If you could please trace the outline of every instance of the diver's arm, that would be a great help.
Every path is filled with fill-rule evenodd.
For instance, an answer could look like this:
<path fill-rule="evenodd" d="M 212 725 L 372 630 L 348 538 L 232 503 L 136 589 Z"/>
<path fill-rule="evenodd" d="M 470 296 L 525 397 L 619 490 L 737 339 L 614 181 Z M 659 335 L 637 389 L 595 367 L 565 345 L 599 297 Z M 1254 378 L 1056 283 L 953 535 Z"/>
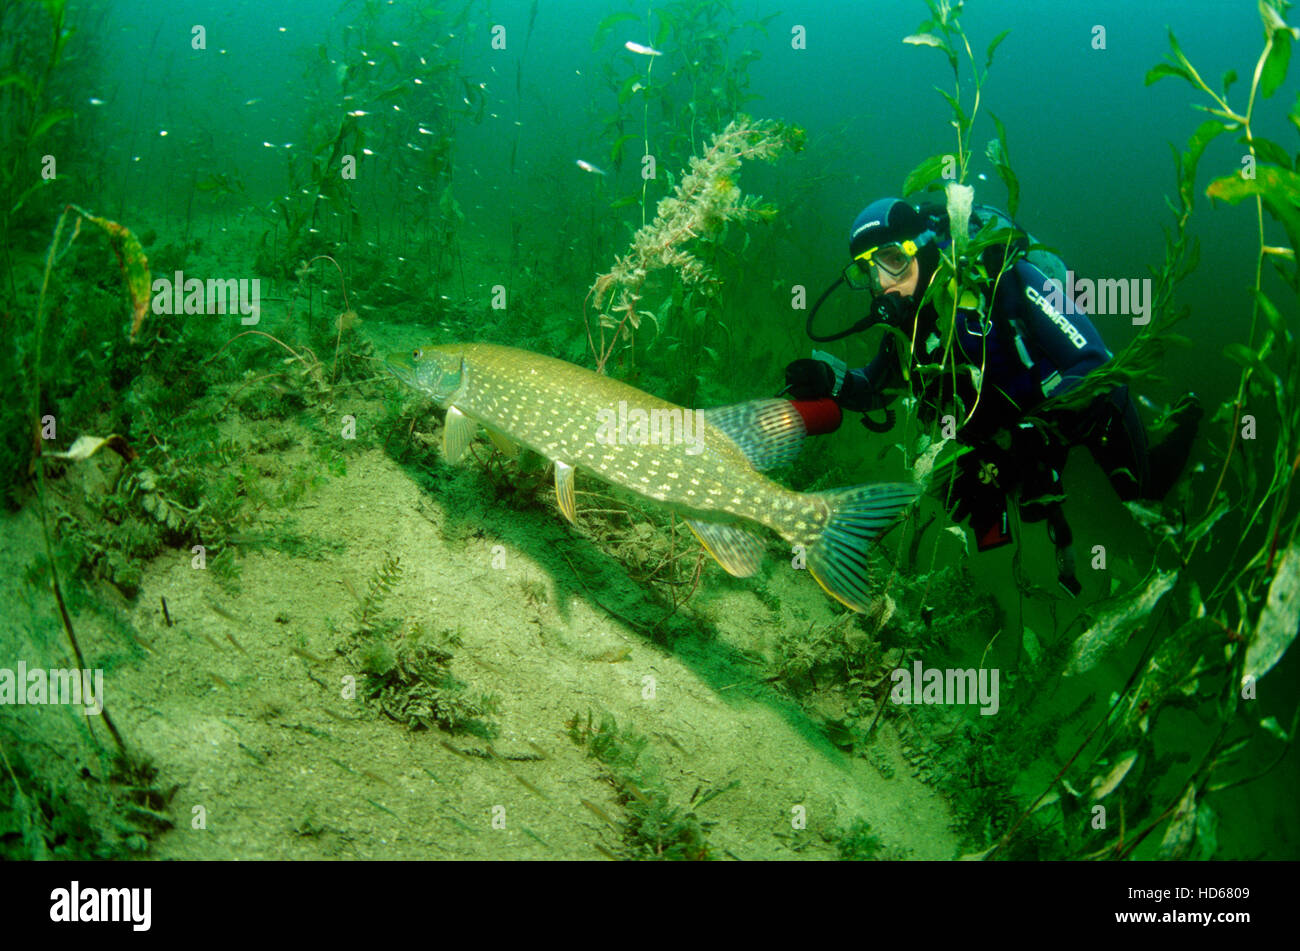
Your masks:
<path fill-rule="evenodd" d="M 882 345 L 875 358 L 865 367 L 851 370 L 846 373 L 843 383 L 835 398 L 841 407 L 858 412 L 865 412 L 885 408 L 894 400 L 894 394 L 886 394 L 886 389 L 892 389 L 897 385 L 898 363 L 893 351 L 892 337 L 888 337 Z"/>

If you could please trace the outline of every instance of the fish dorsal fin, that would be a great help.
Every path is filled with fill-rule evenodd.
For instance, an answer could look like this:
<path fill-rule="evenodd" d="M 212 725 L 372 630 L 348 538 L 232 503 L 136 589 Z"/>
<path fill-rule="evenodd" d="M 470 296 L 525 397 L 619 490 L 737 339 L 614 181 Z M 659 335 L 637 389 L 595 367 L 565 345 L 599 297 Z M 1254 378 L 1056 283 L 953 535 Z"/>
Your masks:
<path fill-rule="evenodd" d="M 557 459 L 554 464 L 555 468 L 555 485 L 558 505 L 563 515 L 572 523 L 576 523 L 576 510 L 574 492 L 574 478 L 575 468 Z"/>
<path fill-rule="evenodd" d="M 707 550 L 732 576 L 747 577 L 757 572 L 762 560 L 765 546 L 763 541 L 748 531 L 731 525 L 695 520 L 686 520 L 689 525 Z"/>
<path fill-rule="evenodd" d="M 448 407 L 444 425 L 443 444 L 444 454 L 448 462 L 455 463 L 460 459 L 477 432 L 478 424 L 459 410 L 454 405 Z"/>
<path fill-rule="evenodd" d="M 741 451 L 755 469 L 764 470 L 791 462 L 798 454 L 807 431 L 802 417 L 789 400 L 773 398 L 702 410 L 707 422 L 727 436 Z"/>

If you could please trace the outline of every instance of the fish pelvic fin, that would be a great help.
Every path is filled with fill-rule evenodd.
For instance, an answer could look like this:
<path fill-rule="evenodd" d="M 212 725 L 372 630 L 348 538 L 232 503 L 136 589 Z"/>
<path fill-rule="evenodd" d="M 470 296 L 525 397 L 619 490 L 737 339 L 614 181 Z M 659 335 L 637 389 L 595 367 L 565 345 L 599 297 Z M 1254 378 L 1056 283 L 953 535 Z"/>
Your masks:
<path fill-rule="evenodd" d="M 873 598 L 869 577 L 868 549 L 871 543 L 917 498 L 917 488 L 907 482 L 856 486 L 814 493 L 829 509 L 826 524 L 807 542 L 807 567 L 820 586 L 830 595 L 852 610 L 860 612 L 868 610 Z"/>
<path fill-rule="evenodd" d="M 489 427 L 484 427 L 487 434 L 494 447 L 504 455 L 509 458 L 514 459 L 519 455 L 519 445 L 507 436 L 499 431 Z"/>

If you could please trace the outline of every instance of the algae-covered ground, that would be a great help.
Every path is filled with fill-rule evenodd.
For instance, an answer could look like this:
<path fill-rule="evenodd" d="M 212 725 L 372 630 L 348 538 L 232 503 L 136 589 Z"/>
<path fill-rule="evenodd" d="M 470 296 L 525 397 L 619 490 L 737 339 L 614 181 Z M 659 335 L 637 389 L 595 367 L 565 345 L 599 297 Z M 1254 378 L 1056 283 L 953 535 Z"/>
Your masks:
<path fill-rule="evenodd" d="M 342 552 L 309 562 L 268 551 L 247 556 L 238 599 L 198 580 L 184 558 L 150 566 L 133 620 L 153 648 L 139 664 L 114 676 L 123 722 L 166 773 L 186 778 L 172 805 L 180 817 L 205 804 L 209 820 L 203 832 L 182 827 L 159 840 L 158 857 L 516 857 L 595 858 L 597 842 L 616 850 L 617 835 L 583 801 L 620 815 L 600 765 L 569 739 L 565 723 L 576 714 L 605 711 L 647 735 L 670 798 L 684 809 L 696 791 L 738 784 L 697 811 L 717 853 L 752 859 L 832 853 L 823 836 L 793 836 L 792 809 L 805 806 L 810 830 L 832 839 L 839 825 L 866 817 L 898 853 L 940 859 L 956 849 L 943 800 L 912 778 L 902 762 L 892 780 L 831 746 L 800 710 L 757 685 L 758 675 L 739 655 L 780 628 L 751 594 L 729 591 L 712 597 L 721 615 L 716 639 L 668 652 L 619 623 L 585 597 L 576 579 L 546 570 L 567 534 L 551 515 L 494 510 L 490 503 L 472 513 L 444 511 L 380 452 L 369 451 L 350 461 L 346 479 L 333 479 L 307 502 L 299 524 L 344 543 Z M 342 638 L 331 631 L 356 605 L 343 579 L 360 588 L 380 555 L 400 558 L 403 574 L 384 607 L 430 630 L 453 629 L 462 641 L 452 669 L 458 678 L 499 698 L 498 735 L 491 740 L 409 728 L 342 694 L 343 680 L 357 671 L 336 652 Z M 581 555 L 588 584 L 605 592 L 618 582 L 616 565 L 592 569 L 593 556 Z M 175 624 L 166 628 L 154 596 L 166 596 Z M 495 545 L 502 545 L 504 567 L 493 568 Z M 238 621 L 214 613 L 211 604 L 221 604 Z M 531 582 L 540 587 L 532 599 L 521 596 Z"/>
<path fill-rule="evenodd" d="M 152 831 L 149 854 L 157 858 L 596 858 L 623 853 L 624 794 L 609 768 L 572 737 L 572 719 L 609 716 L 648 739 L 640 758 L 674 809 L 697 816 L 714 857 L 835 857 L 844 831 L 864 819 L 880 839 L 881 855 L 948 859 L 959 851 L 948 805 L 916 777 L 890 719 L 876 733 L 871 761 L 837 748 L 810 714 L 772 684 L 764 664 L 786 630 L 830 624 L 837 612 L 806 574 L 772 568 L 761 600 L 753 584 L 732 582 L 711 562 L 688 610 L 704 619 L 666 644 L 616 618 L 661 615 L 619 561 L 563 522 L 542 490 L 528 507 L 496 502 L 491 484 L 475 465 L 440 472 L 452 490 L 441 497 L 425 490 L 379 446 L 346 449 L 343 464 L 293 505 L 260 521 L 258 531 L 270 536 L 292 523 L 292 550 L 269 544 L 237 556 L 238 582 L 225 583 L 186 550 L 167 551 L 145 564 L 135 599 L 125 600 L 106 584 L 96 591 L 109 604 L 77 615 L 77 628 L 89 665 L 106 667 L 106 707 L 135 754 L 152 760 L 173 827 Z M 357 612 L 377 568 L 395 558 L 399 575 L 374 611 L 392 620 L 383 636 L 395 642 L 416 627 L 455 640 L 449 670 L 470 692 L 495 698 L 481 731 L 448 731 L 427 720 L 413 728 L 365 699 L 367 675 L 356 660 Z M 313 434 L 292 417 L 271 424 L 235 422 L 229 436 L 258 444 L 274 428 L 273 444 L 242 459 L 268 481 L 314 463 Z M 7 549 L 4 600 L 38 602 L 48 595 L 23 572 L 21 553 L 39 547 L 31 511 L 9 518 L 6 534 L 29 543 Z M 91 491 L 123 462 L 105 453 L 59 484 L 57 491 Z M 68 738 L 43 721 L 70 716 L 29 707 L 22 729 L 66 746 Z M 359 401 L 347 407 L 363 429 L 377 415 L 378 403 Z M 85 782 L 46 766 L 47 774 L 74 786 Z M 48 755 L 38 742 L 21 748 L 28 759 Z M 419 427 L 436 431 L 435 418 L 425 415 Z"/>

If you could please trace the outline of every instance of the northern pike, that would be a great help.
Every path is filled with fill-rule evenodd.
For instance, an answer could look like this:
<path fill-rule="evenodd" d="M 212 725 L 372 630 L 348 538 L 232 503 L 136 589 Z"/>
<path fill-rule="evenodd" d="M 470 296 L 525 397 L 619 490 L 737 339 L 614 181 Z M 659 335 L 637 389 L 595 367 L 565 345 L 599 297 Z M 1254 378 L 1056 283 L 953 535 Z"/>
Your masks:
<path fill-rule="evenodd" d="M 390 355 L 386 365 L 399 380 L 430 397 L 447 411 L 442 444 L 446 458 L 455 463 L 483 425 L 499 447 L 526 446 L 554 464 L 557 502 L 565 517 L 575 522 L 574 474 L 577 469 L 682 515 L 707 550 L 732 576 L 751 576 L 760 566 L 766 543 L 751 530 L 758 525 L 774 531 L 806 558 L 806 567 L 826 592 L 853 610 L 865 611 L 870 603 L 867 552 L 869 544 L 918 494 L 912 484 L 874 484 L 807 493 L 788 490 L 759 472 L 794 459 L 806 434 L 802 417 L 787 399 L 766 399 L 706 410 L 688 410 L 607 376 L 561 360 L 506 346 L 475 343 L 429 346 Z"/>

